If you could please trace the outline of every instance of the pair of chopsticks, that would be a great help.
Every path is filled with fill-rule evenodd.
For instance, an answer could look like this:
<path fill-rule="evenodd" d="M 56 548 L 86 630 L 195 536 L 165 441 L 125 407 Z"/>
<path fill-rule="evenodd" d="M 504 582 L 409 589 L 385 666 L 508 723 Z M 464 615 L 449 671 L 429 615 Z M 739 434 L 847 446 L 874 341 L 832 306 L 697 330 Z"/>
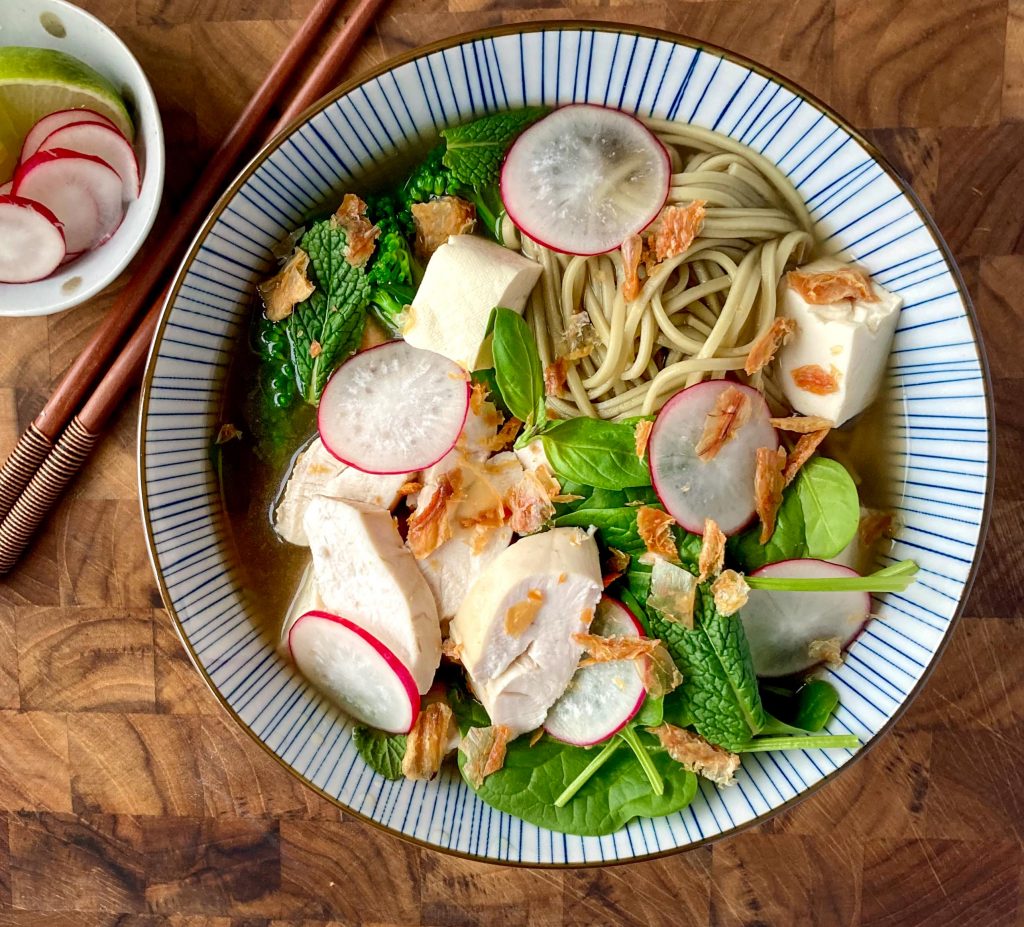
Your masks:
<path fill-rule="evenodd" d="M 255 142 L 268 140 L 332 87 L 339 71 L 348 63 L 360 39 L 385 0 L 361 0 L 295 93 L 290 96 L 291 82 L 327 28 L 341 0 L 318 0 L 207 164 L 189 196 L 163 231 L 150 237 L 124 290 L 38 415 L 22 435 L 0 473 L 0 575 L 12 570 L 37 530 L 97 444 L 108 421 L 124 397 L 141 380 L 149 348 L 170 289 L 169 280 L 204 217 Z M 269 134 L 261 130 L 276 105 L 284 108 Z"/>

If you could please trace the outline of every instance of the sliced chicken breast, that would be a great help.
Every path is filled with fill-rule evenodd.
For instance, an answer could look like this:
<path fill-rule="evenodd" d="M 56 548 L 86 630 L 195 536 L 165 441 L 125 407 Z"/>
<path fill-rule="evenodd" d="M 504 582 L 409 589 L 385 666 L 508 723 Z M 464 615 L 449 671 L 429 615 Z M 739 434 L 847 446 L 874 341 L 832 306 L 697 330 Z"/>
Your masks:
<path fill-rule="evenodd" d="M 441 642 L 440 627 L 434 598 L 412 554 L 404 545 L 393 518 L 386 509 L 340 499 L 317 496 L 309 502 L 304 519 L 304 527 L 310 543 L 317 588 L 328 611 L 353 620 L 380 639 L 409 669 L 421 694 L 429 689 L 440 660 Z"/>
<path fill-rule="evenodd" d="M 572 636 L 587 629 L 603 590 L 597 545 L 593 538 L 579 528 L 558 528 L 523 538 L 497 556 L 475 580 L 450 626 L 474 690 L 495 723 L 505 725 L 518 735 L 541 725 L 551 704 L 564 692 L 576 669 L 583 649 Z"/>
<path fill-rule="evenodd" d="M 305 512 L 311 500 L 318 495 L 346 499 L 388 509 L 397 503 L 399 490 L 412 474 L 375 475 L 366 473 L 342 463 L 328 452 L 318 436 L 298 456 L 276 509 L 274 517 L 275 531 L 286 541 L 301 546 L 308 546 L 308 539 L 303 524 Z"/>
<path fill-rule="evenodd" d="M 310 562 L 302 573 L 296 591 L 288 608 L 282 626 L 279 645 L 283 653 L 288 654 L 288 634 L 295 621 L 304 614 L 310 611 L 326 611 L 326 606 L 319 592 L 312 561 Z"/>

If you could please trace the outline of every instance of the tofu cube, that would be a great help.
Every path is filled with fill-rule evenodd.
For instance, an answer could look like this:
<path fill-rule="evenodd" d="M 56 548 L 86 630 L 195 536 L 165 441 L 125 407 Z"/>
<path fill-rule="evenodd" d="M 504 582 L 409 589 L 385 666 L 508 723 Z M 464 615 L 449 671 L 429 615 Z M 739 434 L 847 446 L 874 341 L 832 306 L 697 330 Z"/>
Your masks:
<path fill-rule="evenodd" d="M 783 277 L 779 290 L 779 315 L 796 321 L 797 331 L 777 355 L 780 384 L 787 400 L 799 413 L 825 417 L 839 426 L 865 410 L 875 398 L 886 366 L 902 302 L 901 298 L 873 281 L 871 285 L 876 301 L 844 299 L 832 304 L 814 305 L 807 302 Z M 800 268 L 801 272 L 814 274 L 850 266 L 835 258 L 823 258 Z M 809 390 L 806 385 L 806 373 L 818 369 L 832 382 Z"/>
<path fill-rule="evenodd" d="M 528 297 L 542 272 L 539 264 L 497 244 L 473 235 L 450 236 L 429 259 L 423 279 L 408 311 L 403 336 L 413 346 L 436 352 L 453 360 L 469 371 L 477 369 L 491 312 L 497 306 L 505 307 L 522 314 Z"/>

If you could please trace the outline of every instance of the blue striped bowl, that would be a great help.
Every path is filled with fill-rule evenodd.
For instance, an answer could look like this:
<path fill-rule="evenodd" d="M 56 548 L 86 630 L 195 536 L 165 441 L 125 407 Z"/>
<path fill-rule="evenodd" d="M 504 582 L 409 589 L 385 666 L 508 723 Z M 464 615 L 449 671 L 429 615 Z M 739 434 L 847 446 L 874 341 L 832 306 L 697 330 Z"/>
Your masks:
<path fill-rule="evenodd" d="M 386 161 L 394 148 L 433 137 L 440 128 L 498 108 L 589 101 L 714 128 L 760 150 L 783 169 L 808 201 L 827 249 L 847 252 L 905 300 L 886 385 L 896 479 L 891 502 L 903 523 L 889 557 L 917 559 L 922 577 L 905 594 L 878 597 L 876 615 L 839 670 L 828 674 L 843 697 L 829 730 L 855 734 L 868 744 L 886 730 L 922 684 L 950 633 L 975 569 L 990 499 L 992 430 L 985 361 L 967 295 L 948 251 L 915 197 L 865 141 L 820 103 L 756 65 L 681 38 L 623 27 L 549 24 L 458 38 L 411 55 L 331 94 L 267 147 L 229 188 L 202 229 L 175 283 L 148 367 L 140 427 L 140 481 L 151 554 L 165 601 L 194 663 L 232 716 L 291 772 L 342 807 L 409 839 L 446 851 L 494 861 L 528 864 L 595 864 L 645 857 L 699 844 L 763 818 L 814 789 L 854 759 L 849 751 L 803 751 L 748 756 L 734 788 L 720 791 L 705 781 L 691 807 L 669 818 L 635 821 L 611 837 L 583 838 L 545 831 L 487 807 L 453 774 L 429 782 L 385 781 L 362 763 L 349 738 L 350 725 L 298 676 L 257 628 L 249 612 L 208 452 L 218 420 L 229 357 L 245 328 L 253 285 L 271 267 L 270 248 L 307 213 L 352 185 L 361 173 Z"/>

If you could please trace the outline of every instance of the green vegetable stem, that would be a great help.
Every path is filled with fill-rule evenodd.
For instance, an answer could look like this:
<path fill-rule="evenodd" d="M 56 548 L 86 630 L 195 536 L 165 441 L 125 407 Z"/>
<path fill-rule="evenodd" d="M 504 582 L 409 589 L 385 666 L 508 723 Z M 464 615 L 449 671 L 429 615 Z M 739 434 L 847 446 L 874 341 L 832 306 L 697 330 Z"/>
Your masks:
<path fill-rule="evenodd" d="M 791 591 L 822 591 L 826 592 L 859 591 L 878 593 L 889 592 L 902 592 L 915 580 L 918 569 L 917 564 L 910 560 L 905 560 L 866 576 L 809 578 L 789 577 L 749 576 L 745 579 L 751 588 L 770 590 Z"/>

